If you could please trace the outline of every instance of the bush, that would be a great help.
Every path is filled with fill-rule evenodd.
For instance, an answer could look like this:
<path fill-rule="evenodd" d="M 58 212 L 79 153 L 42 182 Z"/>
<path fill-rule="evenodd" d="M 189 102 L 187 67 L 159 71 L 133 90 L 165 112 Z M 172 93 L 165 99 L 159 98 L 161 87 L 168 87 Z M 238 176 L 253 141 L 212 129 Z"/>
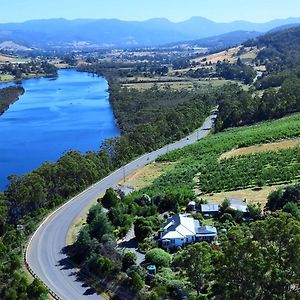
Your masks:
<path fill-rule="evenodd" d="M 112 207 L 116 206 L 117 202 L 118 204 L 118 199 L 117 195 L 112 188 L 108 188 L 110 189 L 107 189 L 105 194 L 102 199 L 102 204 L 105 208 L 110 209 Z"/>
<path fill-rule="evenodd" d="M 136 239 L 138 242 L 142 242 L 143 240 L 151 235 L 152 231 L 152 222 L 149 220 L 145 218 L 141 217 L 142 218 L 137 218 L 134 223 L 134 230 L 136 238 Z"/>
<path fill-rule="evenodd" d="M 231 214 L 227 213 L 224 213 L 220 218 L 220 222 L 223 223 L 227 222 L 228 221 L 232 223 L 234 222 L 234 219 Z"/>
<path fill-rule="evenodd" d="M 111 275 L 113 270 L 113 263 L 110 259 L 103 256 L 93 255 L 89 260 L 87 263 L 90 271 L 97 276 L 102 278 L 108 275 Z"/>
<path fill-rule="evenodd" d="M 135 253 L 131 252 L 126 252 L 124 256 L 123 255 L 122 264 L 122 270 L 125 271 L 132 266 L 136 264 L 136 260 L 137 258 Z"/>
<path fill-rule="evenodd" d="M 35 278 L 33 282 L 28 286 L 27 291 L 28 297 L 33 300 L 36 299 L 47 299 L 46 297 L 48 293 L 48 292 L 45 286 L 43 285 L 41 281 Z"/>
<path fill-rule="evenodd" d="M 158 286 L 153 289 L 153 293 L 155 293 L 159 298 L 160 299 L 167 299 L 169 295 L 166 286 Z"/>
<path fill-rule="evenodd" d="M 299 208 L 297 204 L 293 202 L 288 202 L 288 203 L 284 205 L 283 210 L 283 211 L 291 214 L 296 220 L 300 221 L 300 212 Z"/>
<path fill-rule="evenodd" d="M 158 248 L 154 248 L 146 253 L 145 260 L 154 264 L 158 267 L 169 267 L 172 259 L 172 256 L 168 253 L 162 249 Z"/>
<path fill-rule="evenodd" d="M 131 279 L 131 286 L 135 291 L 139 291 L 143 289 L 145 284 L 145 283 L 143 279 L 139 274 L 140 273 L 135 272 L 132 278 Z"/>
<path fill-rule="evenodd" d="M 155 275 L 152 283 L 156 286 L 165 286 L 170 282 L 173 280 L 175 280 L 175 273 L 171 270 L 173 269 L 169 268 L 162 267 L 156 275 Z"/>

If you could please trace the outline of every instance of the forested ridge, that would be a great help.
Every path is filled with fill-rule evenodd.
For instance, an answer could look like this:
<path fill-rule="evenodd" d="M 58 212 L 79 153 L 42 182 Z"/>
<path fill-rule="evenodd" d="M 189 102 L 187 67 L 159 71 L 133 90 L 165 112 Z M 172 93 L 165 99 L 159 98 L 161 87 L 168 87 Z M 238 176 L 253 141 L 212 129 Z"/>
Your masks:
<path fill-rule="evenodd" d="M 289 70 L 299 66 L 300 64 L 300 26 L 295 27 L 284 30 L 269 33 L 265 35 L 261 36 L 254 40 L 251 40 L 243 44 L 246 46 L 257 46 L 262 49 L 257 56 L 257 60 L 261 63 L 266 65 L 268 71 L 272 72 L 276 72 L 284 70 Z"/>
<path fill-rule="evenodd" d="M 25 91 L 23 87 L 17 86 L 13 86 L 9 87 L 0 89 L 0 115 L 4 113 L 8 108 L 9 106 L 19 99 L 19 95 L 20 97 Z"/>
<path fill-rule="evenodd" d="M 256 123 L 261 121 L 280 118 L 291 113 L 300 111 L 300 74 L 299 70 L 300 64 L 300 39 L 300 27 L 294 27 L 286 30 L 270 33 L 257 38 L 256 40 L 248 41 L 244 46 L 256 46 L 261 49 L 255 61 L 258 64 L 266 66 L 266 71 L 261 78 L 259 76 L 253 86 L 261 93 L 254 92 L 253 88 L 248 91 L 238 90 L 235 98 L 225 97 L 220 101 L 219 110 L 219 114 L 216 126 L 218 131 L 226 128 Z"/>
<path fill-rule="evenodd" d="M 265 90 L 261 96 L 253 95 L 251 91 L 245 91 L 241 88 L 237 86 L 227 86 L 226 90 L 228 91 L 227 96 L 225 90 L 223 99 L 219 103 L 219 112 L 216 124 L 216 130 L 219 131 L 229 127 L 233 127 L 238 126 L 256 123 L 261 121 L 280 118 L 291 113 L 300 111 L 300 78 L 293 76 L 289 76 L 282 84 L 279 89 L 271 89 Z M 233 93 L 235 97 L 231 97 Z"/>

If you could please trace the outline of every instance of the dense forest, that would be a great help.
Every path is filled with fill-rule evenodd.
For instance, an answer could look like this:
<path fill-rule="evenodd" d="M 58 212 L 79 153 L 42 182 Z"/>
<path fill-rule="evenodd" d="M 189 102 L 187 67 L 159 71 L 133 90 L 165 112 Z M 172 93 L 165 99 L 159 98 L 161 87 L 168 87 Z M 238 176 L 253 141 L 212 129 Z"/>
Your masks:
<path fill-rule="evenodd" d="M 253 82 L 253 81 L 256 76 L 256 74 L 253 68 L 245 64 L 239 59 L 238 59 L 236 63 L 232 64 L 224 62 L 218 62 L 216 66 L 216 75 L 225 79 L 230 80 L 237 80 L 241 81 L 245 84 L 249 84 Z"/>
<path fill-rule="evenodd" d="M 263 92 L 262 96 L 253 95 L 251 91 L 245 91 L 240 87 L 236 86 L 227 86 L 223 98 L 219 103 L 219 112 L 216 124 L 216 130 L 219 131 L 226 128 L 256 123 L 261 121 L 279 118 L 291 113 L 300 111 L 300 78 L 293 76 L 289 76 L 283 83 L 279 89 L 271 89 Z M 232 93 L 236 93 L 234 97 L 232 97 Z"/>
<path fill-rule="evenodd" d="M 4 113 L 8 108 L 9 106 L 19 99 L 19 95 L 20 97 L 25 91 L 23 87 L 19 86 L 13 86 L 1 89 L 0 90 L 0 115 Z"/>
<path fill-rule="evenodd" d="M 286 80 L 292 78 L 300 78 L 300 69 L 299 67 L 290 71 L 290 70 L 267 74 L 258 80 L 256 81 L 254 85 L 257 90 L 264 90 L 270 88 L 280 87 L 284 82 Z"/>

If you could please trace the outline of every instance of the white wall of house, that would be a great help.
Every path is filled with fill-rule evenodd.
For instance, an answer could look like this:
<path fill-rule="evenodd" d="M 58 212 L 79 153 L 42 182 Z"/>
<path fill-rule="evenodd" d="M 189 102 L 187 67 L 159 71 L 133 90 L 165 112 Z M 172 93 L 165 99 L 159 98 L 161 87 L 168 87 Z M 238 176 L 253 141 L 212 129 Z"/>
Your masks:
<path fill-rule="evenodd" d="M 188 244 L 193 243 L 195 239 L 195 237 L 191 235 L 192 236 L 187 236 L 184 238 L 169 239 L 170 242 L 169 242 L 168 246 L 165 246 L 164 244 L 164 240 L 162 240 L 163 247 L 166 248 L 179 247 Z"/>

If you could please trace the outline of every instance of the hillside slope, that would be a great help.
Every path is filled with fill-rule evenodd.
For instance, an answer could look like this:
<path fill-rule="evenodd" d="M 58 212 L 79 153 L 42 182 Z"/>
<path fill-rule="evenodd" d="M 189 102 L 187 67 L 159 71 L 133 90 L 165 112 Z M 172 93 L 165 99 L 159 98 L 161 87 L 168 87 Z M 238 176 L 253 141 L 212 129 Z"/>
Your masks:
<path fill-rule="evenodd" d="M 258 55 L 257 58 L 261 63 L 266 64 L 269 71 L 279 71 L 283 70 L 290 69 L 300 66 L 300 26 L 296 26 L 288 29 L 269 33 L 265 35 L 261 36 L 254 40 L 245 43 L 246 46 L 257 46 L 262 49 Z"/>

